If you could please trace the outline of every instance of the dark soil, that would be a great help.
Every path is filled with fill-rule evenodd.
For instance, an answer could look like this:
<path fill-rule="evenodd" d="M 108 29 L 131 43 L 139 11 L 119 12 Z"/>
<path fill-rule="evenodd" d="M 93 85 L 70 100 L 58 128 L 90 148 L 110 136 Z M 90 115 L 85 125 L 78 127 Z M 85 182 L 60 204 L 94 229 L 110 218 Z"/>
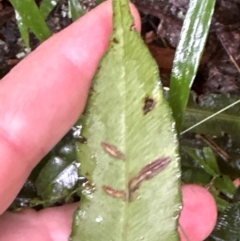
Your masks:
<path fill-rule="evenodd" d="M 15 18 L 15 14 L 14 10 L 9 1 L 5 0 L 0 0 L 0 78 L 1 78 L 10 71 L 12 67 L 13 67 L 22 59 L 28 54 L 30 50 L 26 48 L 26 47 L 20 35 L 17 24 Z M 60 0 L 56 7 L 54 9 L 49 16 L 47 20 L 48 25 L 52 32 L 55 33 L 63 29 L 72 23 L 72 19 L 68 18 L 67 9 L 67 4 L 65 0 Z M 34 35 L 30 33 L 30 43 L 31 51 L 35 49 L 40 43 L 40 42 Z M 38 5 L 41 1 L 37 1 Z"/>
<path fill-rule="evenodd" d="M 240 56 L 240 0 L 217 0 L 215 11 L 206 47 L 193 88 L 198 94 L 213 93 L 225 93 L 240 94 L 240 76 L 239 72 Z M 158 62 L 162 78 L 164 85 L 168 86 L 169 82 L 173 59 L 178 42 L 184 16 L 188 8 L 189 0 L 133 0 L 141 13 L 142 17 L 142 34 L 151 52 Z M 7 0 L 0 0 L 0 78 L 10 71 L 10 69 L 26 56 L 28 52 L 20 36 L 16 22 L 14 10 L 11 5 Z M 72 21 L 68 17 L 66 13 L 67 5 L 66 0 L 60 0 L 57 5 L 48 18 L 47 22 L 53 32 L 57 32 L 69 25 Z M 41 43 L 31 34 L 31 49 L 34 49 Z M 83 0 L 89 9 L 95 5 L 93 0 Z"/>
<path fill-rule="evenodd" d="M 206 47 L 193 88 L 198 94 L 213 93 L 225 93 L 240 94 L 240 76 L 239 72 L 240 56 L 240 0 L 217 0 L 214 14 Z M 133 0 L 142 14 L 143 30 L 143 34 L 148 43 L 150 49 L 153 55 L 157 60 L 159 64 L 164 84 L 168 86 L 173 59 L 178 42 L 184 16 L 188 8 L 189 0 Z"/>

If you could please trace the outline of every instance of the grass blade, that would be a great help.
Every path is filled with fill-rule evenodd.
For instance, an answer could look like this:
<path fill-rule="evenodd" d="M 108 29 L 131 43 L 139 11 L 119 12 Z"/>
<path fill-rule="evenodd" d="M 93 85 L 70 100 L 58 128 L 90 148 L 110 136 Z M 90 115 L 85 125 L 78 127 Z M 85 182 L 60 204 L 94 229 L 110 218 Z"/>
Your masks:
<path fill-rule="evenodd" d="M 22 38 L 24 42 L 28 49 L 29 47 L 30 49 L 30 39 L 28 27 L 24 24 L 23 23 L 22 17 L 19 15 L 17 11 L 15 11 L 15 14 L 19 30 Z"/>
<path fill-rule="evenodd" d="M 44 19 L 46 19 L 50 13 L 57 4 L 60 1 L 58 0 L 42 0 L 41 3 L 39 10 L 40 9 L 42 16 L 43 14 Z"/>
<path fill-rule="evenodd" d="M 77 0 L 69 0 L 69 4 L 72 20 L 74 21 L 76 20 L 85 14 L 86 12 L 83 8 L 83 7 L 79 1 Z"/>
<path fill-rule="evenodd" d="M 22 24 L 26 26 L 24 27 L 27 28 L 31 29 L 36 36 L 42 41 L 43 41 L 50 37 L 51 36 L 51 32 L 48 27 L 43 16 L 40 11 L 34 0 L 20 0 L 22 1 L 16 0 L 10 0 L 11 3 L 15 9 L 21 17 L 22 20 Z"/>
<path fill-rule="evenodd" d="M 226 133 L 232 137 L 236 139 L 240 139 L 240 119 L 239 115 L 240 107 L 240 101 L 238 96 L 231 96 L 223 94 L 212 94 L 202 97 L 204 98 L 200 99 L 198 104 L 195 103 L 193 95 L 189 100 L 189 102 L 184 116 L 183 127 L 184 130 L 181 133 L 181 135 L 189 131 L 210 135 L 217 136 L 221 135 L 221 133 Z"/>
<path fill-rule="evenodd" d="M 181 34 L 179 43 L 176 51 L 171 78 L 170 86 L 169 101 L 171 107 L 173 111 L 173 115 L 175 119 L 178 132 L 180 132 L 183 115 L 185 111 L 189 96 L 191 87 L 196 74 L 201 57 L 203 52 L 209 29 L 213 12 L 214 12 L 215 0 L 191 0 L 189 8 L 185 18 Z"/>

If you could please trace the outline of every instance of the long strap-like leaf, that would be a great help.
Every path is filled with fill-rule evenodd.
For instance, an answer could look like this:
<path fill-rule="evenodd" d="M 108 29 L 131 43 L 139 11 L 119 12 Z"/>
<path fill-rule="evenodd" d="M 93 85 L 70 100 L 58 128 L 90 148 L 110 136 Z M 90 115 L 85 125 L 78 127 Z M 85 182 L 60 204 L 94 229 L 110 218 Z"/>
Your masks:
<path fill-rule="evenodd" d="M 197 71 L 207 38 L 213 12 L 214 12 L 215 0 L 191 0 L 189 8 L 186 16 L 184 22 L 182 29 L 179 43 L 176 51 L 171 78 L 170 86 L 169 101 L 171 107 L 173 111 L 173 115 L 175 119 L 178 132 L 181 130 L 182 120 L 188 101 L 192 84 L 197 72 Z"/>

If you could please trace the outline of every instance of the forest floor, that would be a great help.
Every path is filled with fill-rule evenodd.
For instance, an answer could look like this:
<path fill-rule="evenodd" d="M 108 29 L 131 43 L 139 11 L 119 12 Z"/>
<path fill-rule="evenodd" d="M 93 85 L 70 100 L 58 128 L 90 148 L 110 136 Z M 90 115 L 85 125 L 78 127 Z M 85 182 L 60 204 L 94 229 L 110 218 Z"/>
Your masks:
<path fill-rule="evenodd" d="M 226 1 L 228 0 L 217 0 L 216 5 L 215 12 L 213 17 L 209 35 L 206 46 L 194 84 L 193 89 L 197 94 L 220 93 L 228 93 L 236 95 L 240 94 L 240 30 L 240 2 L 236 0 Z M 157 61 L 159 66 L 162 80 L 165 86 L 169 85 L 170 76 L 175 50 L 177 46 L 184 17 L 188 8 L 189 0 L 133 0 L 140 12 L 142 17 L 142 35 L 152 54 Z M 0 0 L 0 79 L 15 65 L 28 54 L 29 50 L 27 50 L 20 35 L 15 18 L 15 13 L 13 8 L 9 2 L 5 0 Z M 57 5 L 48 17 L 48 24 L 53 32 L 57 32 L 69 25 L 72 19 L 68 19 L 66 1 L 60 0 Z M 32 50 L 36 48 L 40 43 L 32 33 L 30 45 Z M 95 4 L 89 4 L 91 8 Z M 92 2 L 88 0 L 88 4 Z"/>

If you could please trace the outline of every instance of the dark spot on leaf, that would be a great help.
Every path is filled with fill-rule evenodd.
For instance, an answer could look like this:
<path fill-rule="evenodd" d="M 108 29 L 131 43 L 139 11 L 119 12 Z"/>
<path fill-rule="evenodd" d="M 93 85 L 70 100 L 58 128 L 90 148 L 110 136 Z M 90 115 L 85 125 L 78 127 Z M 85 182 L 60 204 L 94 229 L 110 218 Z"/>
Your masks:
<path fill-rule="evenodd" d="M 128 185 L 129 197 L 129 201 L 132 201 L 134 192 L 139 188 L 142 182 L 153 178 L 154 177 L 166 168 L 170 162 L 170 158 L 168 157 L 162 157 L 158 159 L 149 164 L 142 168 L 138 174 L 129 181 Z"/>
<path fill-rule="evenodd" d="M 110 156 L 117 159 L 125 160 L 126 158 L 124 154 L 125 153 L 123 153 L 114 145 L 110 144 L 106 142 L 102 142 L 101 145 L 104 151 Z"/>
<path fill-rule="evenodd" d="M 151 111 L 155 106 L 156 105 L 156 101 L 154 99 L 147 97 L 144 99 L 144 105 L 143 109 L 144 115 L 145 115 Z"/>
<path fill-rule="evenodd" d="M 106 192 L 105 193 L 115 198 L 120 198 L 125 201 L 126 199 L 126 192 L 123 190 L 117 190 L 109 186 L 104 185 L 103 187 L 102 185 L 102 189 Z"/>
<path fill-rule="evenodd" d="M 112 41 L 114 41 L 112 42 L 118 44 L 119 42 L 117 38 L 116 40 L 115 36 Z"/>
<path fill-rule="evenodd" d="M 130 27 L 131 32 L 132 31 L 136 30 L 136 28 L 135 24 L 132 24 Z"/>
<path fill-rule="evenodd" d="M 86 177 L 90 176 L 90 174 L 91 173 L 87 172 L 85 174 Z"/>

